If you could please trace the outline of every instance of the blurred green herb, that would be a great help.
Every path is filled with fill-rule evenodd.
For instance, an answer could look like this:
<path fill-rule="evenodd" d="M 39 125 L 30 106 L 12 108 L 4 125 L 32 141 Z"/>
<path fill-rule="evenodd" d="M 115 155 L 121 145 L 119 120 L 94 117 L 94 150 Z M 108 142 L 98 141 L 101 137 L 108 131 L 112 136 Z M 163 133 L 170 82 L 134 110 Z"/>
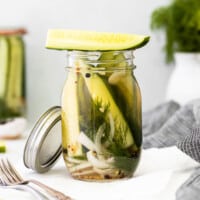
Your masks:
<path fill-rule="evenodd" d="M 200 52 L 200 0 L 172 0 L 169 5 L 160 7 L 154 10 L 151 17 L 151 26 L 152 30 L 157 30 L 159 29 L 164 30 L 166 38 L 166 43 L 164 47 L 164 50 L 166 54 L 166 61 L 169 63 L 174 61 L 174 54 L 176 51 L 185 52 Z"/>

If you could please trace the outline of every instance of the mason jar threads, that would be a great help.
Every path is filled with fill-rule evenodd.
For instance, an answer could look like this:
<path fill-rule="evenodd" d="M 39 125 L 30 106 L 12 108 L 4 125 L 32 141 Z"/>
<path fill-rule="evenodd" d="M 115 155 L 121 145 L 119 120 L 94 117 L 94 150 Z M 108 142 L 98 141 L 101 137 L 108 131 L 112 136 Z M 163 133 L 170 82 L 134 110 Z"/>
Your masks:
<path fill-rule="evenodd" d="M 25 113 L 25 53 L 24 42 L 22 36 L 26 33 L 26 29 L 0 29 L 0 137 L 3 135 L 8 135 L 16 137 L 17 134 L 20 134 L 21 130 L 23 130 L 25 125 L 25 121 L 20 119 L 14 122 L 12 122 L 11 126 L 15 126 L 15 123 L 17 123 L 19 128 L 18 133 L 5 126 L 10 126 L 11 120 L 17 117 L 23 117 Z M 4 131 L 6 128 L 7 132 Z"/>
<path fill-rule="evenodd" d="M 122 51 L 67 51 L 68 63 L 66 68 L 67 72 L 67 78 L 63 89 L 61 110 L 62 132 L 62 144 L 64 160 L 69 171 L 74 178 L 84 180 L 98 180 L 117 179 L 127 177 L 131 177 L 136 169 L 140 158 L 142 141 L 141 108 L 141 96 L 139 87 L 133 72 L 135 68 L 133 61 L 133 50 L 126 50 Z"/>

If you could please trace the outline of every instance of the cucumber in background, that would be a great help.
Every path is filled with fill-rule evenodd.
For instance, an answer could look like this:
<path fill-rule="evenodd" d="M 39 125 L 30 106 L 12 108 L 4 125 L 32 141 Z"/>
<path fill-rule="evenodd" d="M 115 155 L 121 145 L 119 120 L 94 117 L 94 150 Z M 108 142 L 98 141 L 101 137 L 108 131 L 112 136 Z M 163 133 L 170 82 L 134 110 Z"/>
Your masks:
<path fill-rule="evenodd" d="M 9 63 L 10 57 L 9 58 L 10 54 L 10 49 L 8 38 L 3 36 L 0 36 L 0 98 L 3 99 L 5 98 L 6 85 L 7 83 Z"/>
<path fill-rule="evenodd" d="M 9 68 L 7 84 L 6 97 L 5 96 L 6 102 L 8 107 L 16 113 L 21 113 L 21 109 L 23 108 L 23 94 L 24 96 L 23 88 L 23 84 L 24 76 L 23 78 L 24 58 L 24 46 L 21 37 L 15 36 L 10 36 L 9 40 L 10 46 L 10 57 Z"/>
<path fill-rule="evenodd" d="M 15 34 L 15 32 L 1 32 L 0 30 L 0 120 L 4 120 L 4 119 L 24 115 L 25 99 L 25 68 L 24 47 L 24 43 L 20 33 Z"/>

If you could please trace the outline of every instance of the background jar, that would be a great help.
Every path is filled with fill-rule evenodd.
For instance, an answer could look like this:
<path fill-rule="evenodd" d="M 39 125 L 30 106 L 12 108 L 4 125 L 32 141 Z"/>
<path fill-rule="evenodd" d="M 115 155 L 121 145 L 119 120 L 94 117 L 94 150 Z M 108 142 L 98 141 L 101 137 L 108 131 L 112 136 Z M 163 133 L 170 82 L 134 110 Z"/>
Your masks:
<path fill-rule="evenodd" d="M 24 116 L 25 112 L 25 50 L 22 35 L 26 33 L 25 29 L 1 29 L 0 32 L 0 122 L 4 122 L 5 120 L 10 119 L 15 117 Z"/>
<path fill-rule="evenodd" d="M 107 51 L 103 52 L 97 51 L 68 51 L 67 77 L 63 90 L 62 99 L 61 117 L 62 123 L 62 140 L 63 156 L 67 167 L 72 176 L 77 179 L 88 180 L 98 180 L 115 179 L 127 177 L 131 177 L 137 167 L 140 158 L 142 141 L 141 112 L 141 96 L 139 87 L 133 72 L 135 68 L 133 61 L 134 56 L 130 49 L 125 51 Z"/>
<path fill-rule="evenodd" d="M 25 118 L 26 105 L 25 88 L 25 53 L 24 42 L 22 37 L 26 32 L 26 30 L 21 28 L 17 29 L 0 29 L 0 139 L 16 139 L 20 137 L 24 132 L 26 127 L 27 121 Z"/>

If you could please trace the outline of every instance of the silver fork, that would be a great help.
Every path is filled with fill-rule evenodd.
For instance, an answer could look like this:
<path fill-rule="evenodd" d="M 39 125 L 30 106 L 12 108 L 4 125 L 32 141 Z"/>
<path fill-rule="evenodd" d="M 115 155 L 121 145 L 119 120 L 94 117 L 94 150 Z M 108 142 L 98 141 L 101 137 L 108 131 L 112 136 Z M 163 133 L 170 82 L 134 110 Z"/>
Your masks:
<path fill-rule="evenodd" d="M 11 184 L 8 180 L 7 176 L 5 176 L 0 167 L 0 187 L 8 189 L 13 189 L 25 191 L 29 192 L 34 196 L 35 196 L 36 199 L 41 200 L 48 199 L 43 193 L 35 188 L 29 185 L 15 185 Z"/>
<path fill-rule="evenodd" d="M 38 181 L 33 179 L 25 180 L 21 177 L 21 176 L 13 166 L 8 159 L 0 159 L 0 168 L 2 172 L 7 179 L 7 180 L 10 184 L 11 185 L 23 185 L 27 184 L 32 183 L 38 186 L 44 190 L 53 197 L 54 197 L 59 200 L 72 200 L 72 198 L 44 184 Z"/>
<path fill-rule="evenodd" d="M 37 189 L 31 187 L 27 187 L 27 185 L 8 185 L 4 183 L 6 182 L 2 182 L 2 179 L 0 179 L 0 187 L 2 187 L 8 189 L 13 189 L 25 191 L 30 192 L 35 198 L 39 200 L 43 200 L 45 199 L 47 200 L 48 198 L 40 192 L 36 190 Z"/>

